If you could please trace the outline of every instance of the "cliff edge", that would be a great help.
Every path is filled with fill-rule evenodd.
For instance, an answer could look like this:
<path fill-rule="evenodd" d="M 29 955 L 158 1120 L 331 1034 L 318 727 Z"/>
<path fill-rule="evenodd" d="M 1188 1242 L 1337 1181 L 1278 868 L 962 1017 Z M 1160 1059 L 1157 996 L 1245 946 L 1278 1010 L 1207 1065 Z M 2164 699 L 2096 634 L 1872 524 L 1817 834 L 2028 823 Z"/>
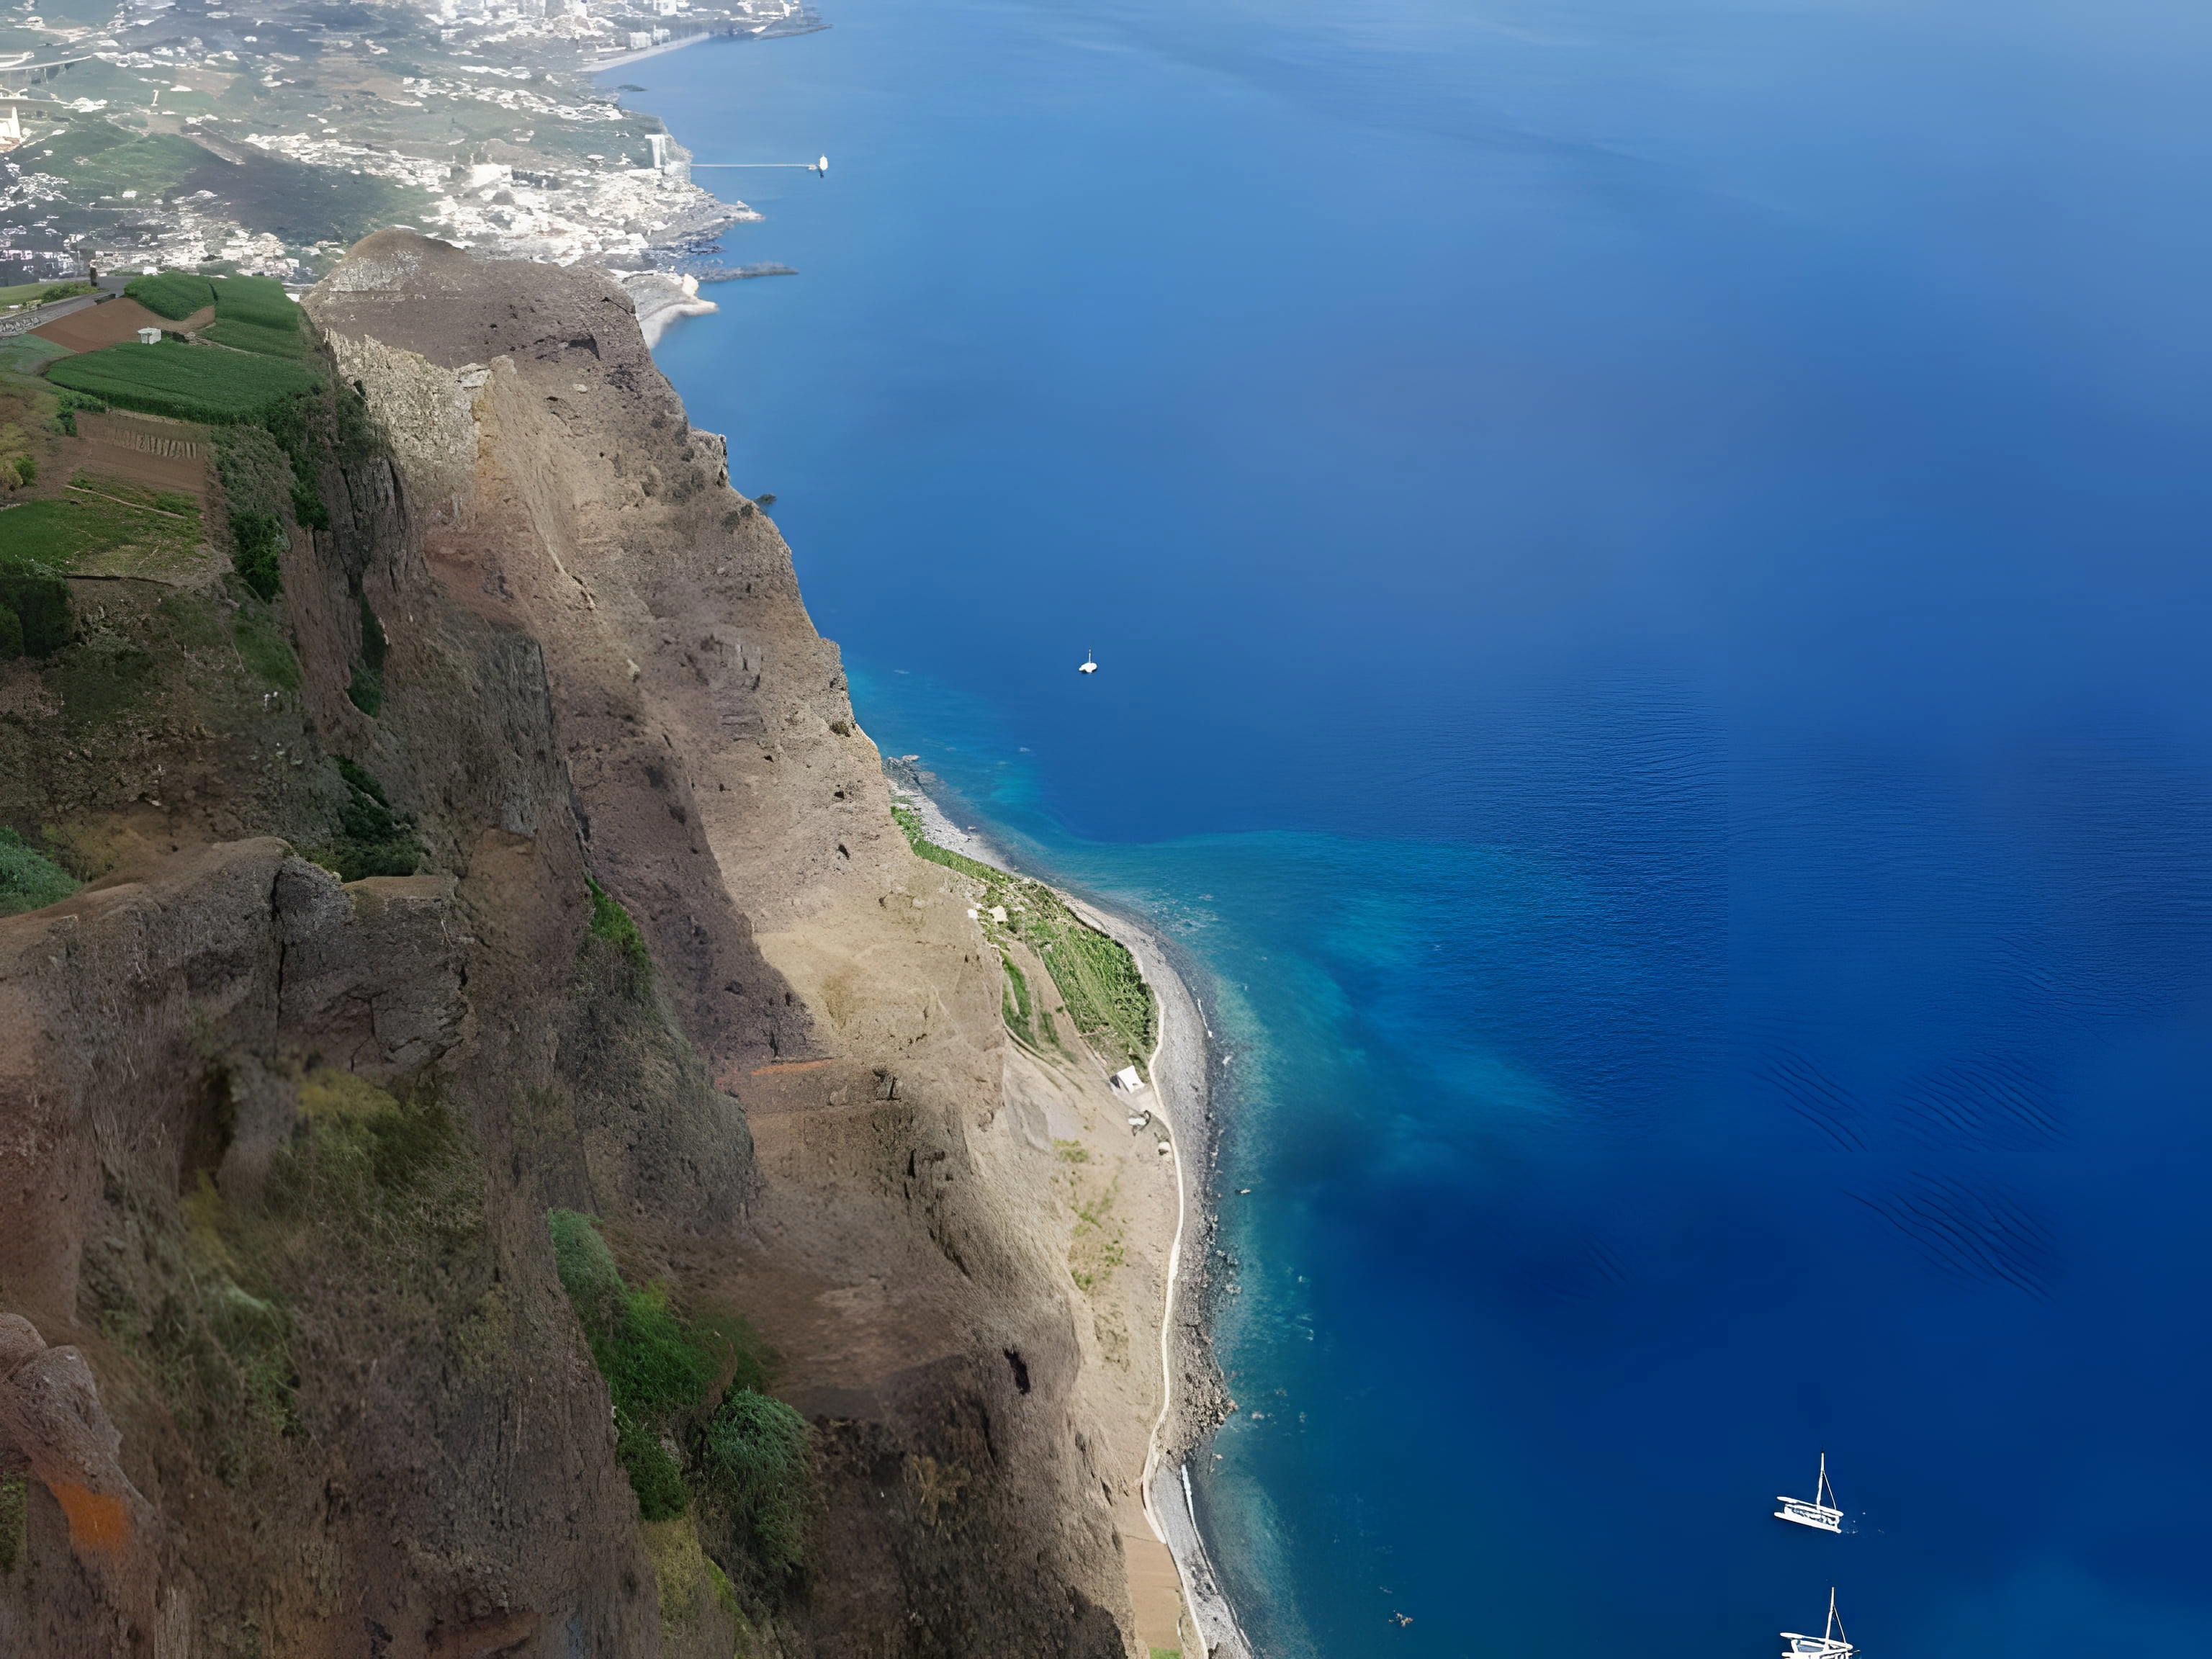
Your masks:
<path fill-rule="evenodd" d="M 1156 1397 L 1082 1383 L 1097 1337 L 1071 1291 L 1050 1137 L 1019 1153 L 1016 1124 L 1085 1109 L 1080 1068 L 1018 1063 L 1024 1095 L 1009 1109 L 1002 972 L 955 873 L 914 856 L 773 524 L 729 487 L 720 440 L 690 428 L 617 284 L 593 271 L 482 260 L 405 231 L 359 244 L 307 301 L 316 392 L 267 423 L 294 472 L 274 572 L 204 548 L 158 570 L 71 578 L 69 643 L 0 665 L 0 817 L 84 884 L 0 926 L 0 1652 L 193 1656 L 1125 1655 L 1134 1639 L 1117 1516 Z M 209 515 L 239 525 L 252 434 L 221 433 Z"/>

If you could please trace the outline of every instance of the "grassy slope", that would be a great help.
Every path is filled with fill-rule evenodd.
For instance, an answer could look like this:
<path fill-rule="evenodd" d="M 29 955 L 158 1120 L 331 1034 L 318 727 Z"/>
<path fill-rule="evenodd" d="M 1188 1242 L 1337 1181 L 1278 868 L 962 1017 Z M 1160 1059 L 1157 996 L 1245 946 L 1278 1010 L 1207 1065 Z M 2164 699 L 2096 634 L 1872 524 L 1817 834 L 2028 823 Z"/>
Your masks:
<path fill-rule="evenodd" d="M 34 571 L 58 574 L 95 566 L 101 574 L 145 574 L 189 560 L 201 543 L 201 526 L 198 501 L 191 497 L 149 491 L 122 481 L 80 474 L 64 496 L 32 501 L 0 512 L 0 573 Z"/>

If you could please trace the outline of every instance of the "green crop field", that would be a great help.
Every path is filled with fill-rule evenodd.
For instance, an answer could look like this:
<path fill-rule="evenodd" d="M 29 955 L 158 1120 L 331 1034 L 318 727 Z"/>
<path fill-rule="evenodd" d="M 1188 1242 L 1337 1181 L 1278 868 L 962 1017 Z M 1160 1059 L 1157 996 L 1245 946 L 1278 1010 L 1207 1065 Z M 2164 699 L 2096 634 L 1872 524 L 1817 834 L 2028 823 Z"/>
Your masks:
<path fill-rule="evenodd" d="M 58 361 L 46 371 L 49 381 L 125 408 L 190 420 L 222 423 L 259 419 L 291 398 L 310 391 L 318 383 L 304 368 L 278 358 L 164 340 L 161 344 L 124 343 Z"/>
<path fill-rule="evenodd" d="M 210 278 L 218 319 L 296 332 L 300 308 L 286 295 L 282 283 L 272 277 L 248 276 Z"/>
<path fill-rule="evenodd" d="M 180 271 L 167 270 L 155 275 L 135 277 L 125 288 L 125 295 L 160 316 L 179 321 L 214 303 L 215 292 L 207 278 Z"/>
<path fill-rule="evenodd" d="M 213 304 L 216 319 L 198 332 L 201 338 L 239 350 L 278 358 L 297 358 L 304 346 L 299 326 L 300 311 L 275 278 L 246 276 L 210 277 L 176 270 L 135 278 L 125 289 L 127 295 L 165 318 L 179 321 Z"/>
<path fill-rule="evenodd" d="M 196 337 L 236 349 L 276 358 L 298 358 L 304 346 L 296 329 L 279 329 L 252 323 L 227 319 L 219 315 L 216 322 L 198 331 Z"/>

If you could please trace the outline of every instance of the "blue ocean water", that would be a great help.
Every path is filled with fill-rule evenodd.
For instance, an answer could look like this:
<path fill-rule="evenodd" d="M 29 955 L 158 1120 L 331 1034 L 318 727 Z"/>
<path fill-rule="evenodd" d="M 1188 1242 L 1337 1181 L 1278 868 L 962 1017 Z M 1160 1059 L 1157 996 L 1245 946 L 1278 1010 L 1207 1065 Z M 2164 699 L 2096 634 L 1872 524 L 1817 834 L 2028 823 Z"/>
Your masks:
<path fill-rule="evenodd" d="M 1223 1240 L 1237 1265 L 1218 1336 L 1243 1408 L 1196 1472 L 1203 1517 L 1268 1654 L 1750 1659 L 1821 1620 L 1829 1585 L 1869 1656 L 2161 1656 L 2204 1648 L 2212 1243 L 2212 11 L 2155 0 L 1231 0 L 1206 9 L 1145 0 L 837 0 L 827 33 L 678 52 L 623 71 L 702 161 L 832 160 L 830 173 L 705 173 L 769 216 L 726 239 L 730 261 L 785 260 L 802 274 L 717 288 L 720 314 L 677 327 L 659 353 L 699 424 L 727 432 L 739 487 L 773 493 L 817 621 L 845 647 L 862 720 L 887 750 L 917 754 L 1031 858 L 1156 920 L 1196 963 L 1229 1060 Z M 1855 1530 L 1826 1539 L 1770 1520 L 1773 1493 L 1807 1493 L 1823 1446 Z"/>

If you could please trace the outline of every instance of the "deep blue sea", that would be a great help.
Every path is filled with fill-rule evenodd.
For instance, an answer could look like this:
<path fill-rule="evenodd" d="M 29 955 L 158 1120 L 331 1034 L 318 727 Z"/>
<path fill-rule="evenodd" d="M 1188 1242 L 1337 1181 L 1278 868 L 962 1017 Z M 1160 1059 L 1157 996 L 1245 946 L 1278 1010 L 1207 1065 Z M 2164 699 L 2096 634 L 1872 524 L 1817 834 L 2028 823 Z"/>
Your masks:
<path fill-rule="evenodd" d="M 1831 1583 L 1868 1659 L 2144 1659 L 2212 1651 L 2212 8 L 2176 0 L 830 0 L 828 33 L 680 52 L 620 72 L 705 161 L 831 161 L 830 172 L 701 174 L 768 215 L 726 239 L 729 262 L 787 261 L 801 274 L 715 288 L 720 314 L 677 326 L 659 354 L 700 425 L 727 432 L 738 486 L 774 494 L 816 620 L 845 649 L 863 722 L 888 751 L 918 754 L 1027 857 L 1155 919 L 1193 957 L 1228 1060 L 1223 1243 L 1239 1264 L 1218 1337 L 1243 1409 L 1196 1471 L 1201 1511 L 1264 1652 L 1340 1659 L 1755 1659 L 1821 1620 Z M 1831 1539 L 1771 1520 L 1775 1493 L 1808 1494 L 1822 1447 L 1855 1530 Z"/>

